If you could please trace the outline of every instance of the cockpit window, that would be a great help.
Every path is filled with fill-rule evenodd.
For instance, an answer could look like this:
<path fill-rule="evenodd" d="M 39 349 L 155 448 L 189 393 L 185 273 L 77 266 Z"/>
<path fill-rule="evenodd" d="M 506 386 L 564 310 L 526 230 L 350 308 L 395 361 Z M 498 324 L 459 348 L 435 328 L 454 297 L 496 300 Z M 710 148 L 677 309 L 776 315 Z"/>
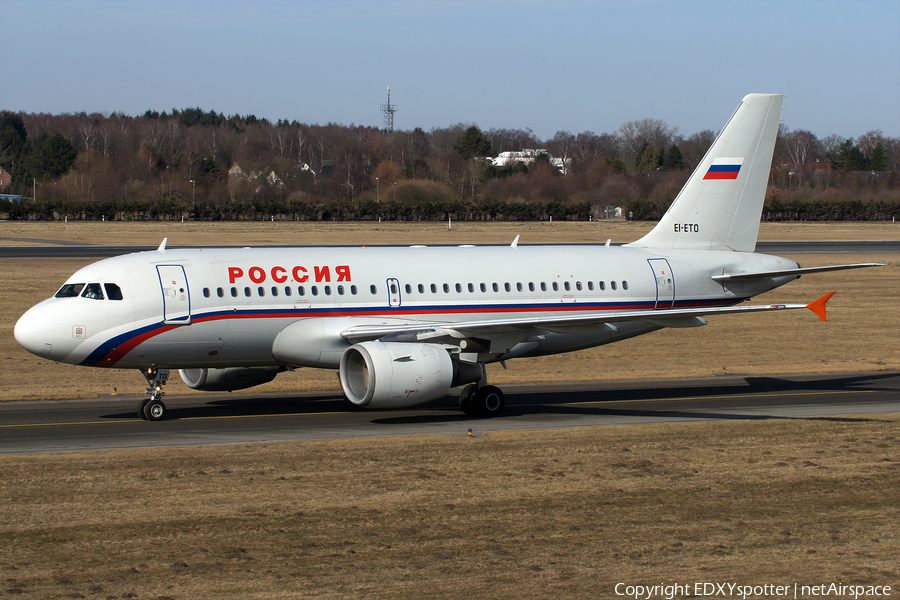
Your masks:
<path fill-rule="evenodd" d="M 82 297 L 86 298 L 102 300 L 104 297 L 99 283 L 90 283 L 86 285 L 84 290 L 82 294 Z"/>
<path fill-rule="evenodd" d="M 83 283 L 78 283 L 70 284 L 72 283 L 63 285 L 60 289 L 55 295 L 56 298 L 64 298 L 77 297 L 80 293 L 85 284 Z"/>
<path fill-rule="evenodd" d="M 104 286 L 106 293 L 107 298 L 110 300 L 122 300 L 123 296 L 121 290 L 117 284 L 111 283 L 105 283 Z"/>

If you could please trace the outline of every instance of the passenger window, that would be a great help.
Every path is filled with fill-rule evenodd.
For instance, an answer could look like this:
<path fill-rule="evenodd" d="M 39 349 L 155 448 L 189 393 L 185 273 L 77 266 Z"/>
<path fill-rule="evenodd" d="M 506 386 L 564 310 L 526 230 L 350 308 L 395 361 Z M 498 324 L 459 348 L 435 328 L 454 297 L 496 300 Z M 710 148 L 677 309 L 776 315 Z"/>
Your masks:
<path fill-rule="evenodd" d="M 541 291 L 546 292 L 547 290 L 547 286 L 546 282 L 541 282 L 540 285 Z"/>
<path fill-rule="evenodd" d="M 462 291 L 462 287 L 460 283 L 456 283 L 455 285 L 455 289 L 457 293 L 461 293 Z"/>
<path fill-rule="evenodd" d="M 374 285 L 370 285 L 370 292 L 372 295 L 376 295 L 377 293 L 377 287 Z"/>
<path fill-rule="evenodd" d="M 233 297 L 237 297 L 238 295 L 238 289 L 235 287 L 231 287 L 231 296 Z"/>
<path fill-rule="evenodd" d="M 493 283 L 492 284 L 492 288 L 493 292 L 497 292 L 499 291 L 499 287 L 497 283 L 495 282 Z"/>
<path fill-rule="evenodd" d="M 278 289 L 276 286 L 272 286 L 271 291 L 273 297 L 277 297 L 278 295 Z"/>
<path fill-rule="evenodd" d="M 291 296 L 292 292 L 292 288 L 286 286 L 284 289 L 285 296 Z"/>
<path fill-rule="evenodd" d="M 535 286 L 533 282 L 529 282 L 528 287 L 530 292 L 534 292 L 535 290 Z"/>
<path fill-rule="evenodd" d="M 418 284 L 417 289 L 420 294 L 424 293 L 425 289 L 423 284 Z"/>
<path fill-rule="evenodd" d="M 298 296 L 302 296 L 301 297 L 305 295 L 305 290 L 304 286 L 298 286 Z"/>
<path fill-rule="evenodd" d="M 331 286 L 326 285 L 326 286 L 323 287 L 325 296 L 326 295 L 331 295 Z"/>
<path fill-rule="evenodd" d="M 622 284 L 623 290 L 628 290 L 628 282 L 624 280 L 623 280 Z"/>
<path fill-rule="evenodd" d="M 396 284 L 392 283 L 390 285 L 390 292 L 392 295 L 396 295 L 398 290 Z"/>
<path fill-rule="evenodd" d="M 518 292 L 522 292 L 524 289 L 523 285 L 521 282 L 517 282 L 516 286 Z"/>
<path fill-rule="evenodd" d="M 224 293 L 224 289 L 220 287 L 218 288 L 217 289 L 217 295 L 219 298 L 223 298 L 225 294 Z"/>
<path fill-rule="evenodd" d="M 122 300 L 123 296 L 121 290 L 117 284 L 112 283 L 103 284 L 106 292 L 107 299 L 112 300 Z"/>
<path fill-rule="evenodd" d="M 617 288 L 617 284 L 615 281 L 611 281 L 610 284 L 610 286 L 612 290 L 616 290 Z"/>
<path fill-rule="evenodd" d="M 552 286 L 553 291 L 559 291 L 559 287 L 558 282 L 554 282 L 553 281 Z"/>
<path fill-rule="evenodd" d="M 594 290 L 594 286 L 593 281 L 588 281 L 587 283 L 588 289 L 592 291 Z"/>
<path fill-rule="evenodd" d="M 337 291 L 338 295 L 344 295 L 344 286 L 340 285 L 337 286 Z"/>
<path fill-rule="evenodd" d="M 208 288 L 203 288 L 203 295 L 205 298 L 209 298 L 211 295 L 210 289 Z"/>
<path fill-rule="evenodd" d="M 505 282 L 504 284 L 504 288 L 506 292 L 510 292 L 511 290 L 511 286 L 509 282 Z"/>
<path fill-rule="evenodd" d="M 481 283 L 480 286 L 480 291 L 484 293 L 485 292 L 487 291 L 487 287 L 485 283 Z"/>
<path fill-rule="evenodd" d="M 469 293 L 473 293 L 475 291 L 475 287 L 473 283 L 469 283 L 467 286 Z"/>
<path fill-rule="evenodd" d="M 313 296 L 317 296 L 318 294 L 318 287 L 316 286 L 311 286 L 311 293 Z"/>
<path fill-rule="evenodd" d="M 101 288 L 100 283 L 90 283 L 85 286 L 84 290 L 82 293 L 82 297 L 86 298 L 93 299 L 103 300 L 104 298 Z"/>
<path fill-rule="evenodd" d="M 245 287 L 244 290 L 245 297 L 251 297 L 252 293 L 250 288 L 249 287 Z"/>
<path fill-rule="evenodd" d="M 578 281 L 576 283 L 576 290 L 581 291 L 583 290 L 582 282 Z"/>
<path fill-rule="evenodd" d="M 431 293 L 437 293 L 437 289 L 436 284 L 432 283 L 430 286 Z"/>
<path fill-rule="evenodd" d="M 571 283 L 567 281 L 565 282 L 564 283 L 564 287 L 565 291 L 570 291 L 571 287 L 570 284 Z"/>
<path fill-rule="evenodd" d="M 350 291 L 352 295 L 357 295 L 357 289 L 356 285 L 351 285 L 350 287 Z"/>
<path fill-rule="evenodd" d="M 606 287 L 604 281 L 600 281 L 599 284 L 599 289 L 602 291 L 604 291 Z"/>
<path fill-rule="evenodd" d="M 83 288 L 85 284 L 81 283 L 77 283 L 75 284 L 67 284 L 63 285 L 60 289 L 55 295 L 56 298 L 61 298 L 78 297 Z"/>
<path fill-rule="evenodd" d="M 405 284 L 405 291 L 408 295 L 409 294 L 412 292 L 412 288 L 410 284 Z"/>
<path fill-rule="evenodd" d="M 450 289 L 450 288 L 449 284 L 445 283 L 444 283 L 442 287 L 444 293 L 449 293 Z"/>
<path fill-rule="evenodd" d="M 261 286 L 259 286 L 257 292 L 259 297 L 264 297 L 265 295 L 265 289 Z"/>

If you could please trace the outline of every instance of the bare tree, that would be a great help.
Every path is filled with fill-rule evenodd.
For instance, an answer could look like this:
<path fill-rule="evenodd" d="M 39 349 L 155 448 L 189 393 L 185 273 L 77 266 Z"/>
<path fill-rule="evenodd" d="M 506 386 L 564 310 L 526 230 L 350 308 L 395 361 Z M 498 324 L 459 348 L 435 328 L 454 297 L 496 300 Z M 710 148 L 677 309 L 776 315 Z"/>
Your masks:
<path fill-rule="evenodd" d="M 796 174 L 798 187 L 803 184 L 804 174 L 808 169 L 808 164 L 815 149 L 818 144 L 818 140 L 815 135 L 808 131 L 804 130 L 797 130 L 785 134 L 782 138 L 784 151 L 791 165 L 792 172 Z"/>

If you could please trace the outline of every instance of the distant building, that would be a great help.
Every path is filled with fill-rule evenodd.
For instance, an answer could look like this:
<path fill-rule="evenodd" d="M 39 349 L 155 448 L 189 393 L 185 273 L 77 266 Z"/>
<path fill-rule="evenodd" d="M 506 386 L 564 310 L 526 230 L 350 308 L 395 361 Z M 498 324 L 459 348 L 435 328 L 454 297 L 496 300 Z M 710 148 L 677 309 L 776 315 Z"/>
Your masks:
<path fill-rule="evenodd" d="M 11 175 L 4 169 L 0 166 L 0 189 L 2 189 L 9 185 L 11 181 Z"/>
<path fill-rule="evenodd" d="M 546 149 L 524 149 L 520 151 L 506 151 L 502 152 L 495 158 L 491 159 L 491 163 L 495 166 L 500 167 L 505 167 L 515 163 L 521 163 L 527 165 L 532 164 L 539 155 L 546 154 L 551 165 L 555 167 L 564 175 L 568 174 L 569 167 L 571 163 L 571 159 L 553 158 Z"/>

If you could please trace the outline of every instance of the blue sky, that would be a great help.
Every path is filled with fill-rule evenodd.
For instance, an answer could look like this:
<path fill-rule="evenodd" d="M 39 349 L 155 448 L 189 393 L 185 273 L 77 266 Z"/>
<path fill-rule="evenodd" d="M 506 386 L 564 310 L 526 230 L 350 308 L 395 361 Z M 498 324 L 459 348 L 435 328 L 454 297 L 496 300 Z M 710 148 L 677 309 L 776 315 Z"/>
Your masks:
<path fill-rule="evenodd" d="M 624 121 L 660 118 L 686 136 L 704 129 L 718 130 L 747 92 L 781 92 L 787 95 L 783 120 L 790 129 L 807 129 L 820 136 L 856 137 L 874 128 L 900 138 L 900 0 L 797 1 L 525 0 L 512 1 L 368 0 L 288 1 L 0 0 L 0 110 L 58 113 L 120 111 L 130 115 L 195 106 L 219 112 L 307 122 L 381 126 L 387 85 L 392 86 L 396 129 L 446 127 L 463 121 L 483 127 L 530 128 L 543 140 L 560 130 L 614 132 Z"/>

